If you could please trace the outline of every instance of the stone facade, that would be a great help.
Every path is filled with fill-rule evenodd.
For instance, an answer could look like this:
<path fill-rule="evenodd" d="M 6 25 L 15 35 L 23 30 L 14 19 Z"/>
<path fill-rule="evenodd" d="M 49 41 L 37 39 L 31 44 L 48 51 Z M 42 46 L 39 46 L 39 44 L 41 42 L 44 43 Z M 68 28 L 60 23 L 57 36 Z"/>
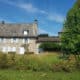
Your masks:
<path fill-rule="evenodd" d="M 37 22 L 36 19 L 33 23 L 27 24 L 12 24 L 4 23 L 0 23 L 0 52 L 7 53 L 12 52 L 16 52 L 18 54 L 24 54 L 26 52 L 33 52 L 37 54 L 38 53 L 37 50 L 37 46 L 36 45 L 38 44 L 36 44 L 38 33 Z"/>
<path fill-rule="evenodd" d="M 34 38 L 14 38 L 16 39 L 10 38 L 3 38 L 3 40 L 0 40 L 0 51 L 6 53 L 11 52 L 15 52 L 19 54 L 24 54 L 24 52 L 33 52 L 37 54 L 36 45 L 36 39 Z M 26 46 L 28 49 L 28 50 L 23 46 L 26 45 Z M 0 39 L 1 39 L 1 38 L 0 37 Z M 27 45 L 28 45 L 28 46 L 27 47 Z"/>

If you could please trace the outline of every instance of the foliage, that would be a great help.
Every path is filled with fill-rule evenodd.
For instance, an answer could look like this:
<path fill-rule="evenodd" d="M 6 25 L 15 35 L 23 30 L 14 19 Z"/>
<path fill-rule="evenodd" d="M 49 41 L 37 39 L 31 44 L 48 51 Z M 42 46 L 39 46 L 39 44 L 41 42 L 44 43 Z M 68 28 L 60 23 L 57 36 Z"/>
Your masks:
<path fill-rule="evenodd" d="M 7 59 L 8 61 L 7 56 L 8 55 L 0 53 L 0 68 L 7 68 Z"/>
<path fill-rule="evenodd" d="M 59 72 L 62 71 L 67 72 L 71 72 L 76 70 L 76 65 L 77 67 L 76 62 L 76 61 L 73 55 L 71 55 L 68 60 L 66 59 L 65 61 L 64 58 L 61 62 L 53 64 L 53 66 L 52 70 L 55 71 Z M 77 69 L 79 69 L 78 67 Z"/>
<path fill-rule="evenodd" d="M 61 36 L 62 45 L 62 49 L 63 53 L 70 54 L 79 55 L 80 53 L 80 9 L 77 1 L 72 8 L 70 10 L 67 15 L 66 20 L 64 24 L 63 32 Z M 78 57 L 79 57 L 79 56 L 78 55 Z"/>
<path fill-rule="evenodd" d="M 59 43 L 47 42 L 42 43 L 39 47 L 40 48 L 41 48 L 45 51 L 60 51 L 60 47 Z"/>
<path fill-rule="evenodd" d="M 56 53 L 52 54 L 54 53 L 49 54 L 51 53 L 47 54 L 33 55 L 35 54 L 29 55 L 22 55 L 14 54 L 16 55 L 12 54 L 0 54 L 0 69 L 4 69 L 19 70 L 27 70 L 25 71 L 29 70 L 34 71 L 35 72 L 36 70 L 36 72 L 40 71 L 38 72 L 42 71 L 47 72 L 48 71 L 59 72 L 63 71 L 67 72 L 71 72 L 75 70 L 80 69 L 80 63 L 79 63 L 76 65 L 74 56 L 69 59 L 69 62 L 68 60 L 64 60 L 59 58 L 60 55 Z"/>
<path fill-rule="evenodd" d="M 40 55 L 30 54 L 31 55 L 27 54 L 29 55 L 25 54 L 24 55 L 14 54 L 8 54 L 4 53 L 6 54 L 1 53 L 0 56 L 0 69 L 9 69 L 7 68 L 11 69 L 24 70 L 40 71 L 49 71 L 50 69 L 50 65 L 54 63 L 59 62 L 57 54 L 56 56 L 52 56 L 55 54 L 44 55 Z"/>
<path fill-rule="evenodd" d="M 5 54 L 7 58 L 7 63 L 6 63 L 8 68 L 14 68 L 16 63 L 15 64 L 16 56 L 15 58 L 16 53 L 12 53 L 11 51 L 11 53 L 7 55 Z"/>

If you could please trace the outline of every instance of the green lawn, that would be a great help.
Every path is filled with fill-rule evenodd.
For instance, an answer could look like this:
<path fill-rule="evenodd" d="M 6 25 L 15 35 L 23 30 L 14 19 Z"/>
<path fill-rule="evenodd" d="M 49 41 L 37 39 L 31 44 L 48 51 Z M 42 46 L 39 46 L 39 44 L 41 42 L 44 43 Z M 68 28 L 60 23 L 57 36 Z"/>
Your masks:
<path fill-rule="evenodd" d="M 29 71 L 25 71 L 11 70 L 0 70 L 0 80 L 80 80 L 80 72 L 76 71 L 76 72 L 69 73 L 61 72 L 37 72 Z"/>

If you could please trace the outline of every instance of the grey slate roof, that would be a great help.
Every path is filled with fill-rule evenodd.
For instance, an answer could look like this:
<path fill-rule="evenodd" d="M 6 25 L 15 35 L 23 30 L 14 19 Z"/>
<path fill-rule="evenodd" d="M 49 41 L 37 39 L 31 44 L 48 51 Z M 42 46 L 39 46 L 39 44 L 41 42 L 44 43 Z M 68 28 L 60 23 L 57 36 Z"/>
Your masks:
<path fill-rule="evenodd" d="M 18 24 L 12 23 L 14 24 L 4 23 L 5 24 L 0 23 L 0 37 L 36 37 L 38 35 L 33 32 L 35 31 L 33 26 L 34 24 L 35 23 L 27 24 Z M 24 33 L 25 29 L 27 31 L 28 30 L 29 31 L 28 35 L 25 36 Z"/>
<path fill-rule="evenodd" d="M 58 37 L 54 37 L 50 36 L 52 37 L 48 36 L 50 37 L 38 37 L 37 43 L 38 42 L 60 42 L 60 38 Z"/>

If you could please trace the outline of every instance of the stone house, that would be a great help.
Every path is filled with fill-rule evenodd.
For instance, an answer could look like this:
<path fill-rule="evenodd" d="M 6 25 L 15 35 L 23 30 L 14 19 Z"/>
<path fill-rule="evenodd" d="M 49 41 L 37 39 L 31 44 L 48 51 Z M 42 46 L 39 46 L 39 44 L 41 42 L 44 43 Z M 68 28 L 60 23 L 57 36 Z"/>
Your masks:
<path fill-rule="evenodd" d="M 5 23 L 3 20 L 0 24 L 0 52 L 7 53 L 11 52 L 15 52 L 19 54 L 24 54 L 25 52 L 29 52 L 33 53 L 38 54 L 39 50 L 39 45 L 44 42 L 60 42 L 59 37 L 41 36 L 38 35 L 38 25 L 37 20 L 33 20 L 35 21 L 32 23 L 27 23 L 29 24 L 24 23 L 23 25 L 23 23 L 19 24 L 15 23 L 9 24 L 11 23 Z"/>
<path fill-rule="evenodd" d="M 24 54 L 26 52 L 32 52 L 37 53 L 36 42 L 38 34 L 38 30 L 37 21 L 36 19 L 33 23 L 27 24 L 23 23 L 25 24 L 19 24 L 11 23 L 13 24 L 5 23 L 4 21 L 0 23 L 0 52 L 7 53 L 11 52 L 15 52 L 20 54 Z"/>

